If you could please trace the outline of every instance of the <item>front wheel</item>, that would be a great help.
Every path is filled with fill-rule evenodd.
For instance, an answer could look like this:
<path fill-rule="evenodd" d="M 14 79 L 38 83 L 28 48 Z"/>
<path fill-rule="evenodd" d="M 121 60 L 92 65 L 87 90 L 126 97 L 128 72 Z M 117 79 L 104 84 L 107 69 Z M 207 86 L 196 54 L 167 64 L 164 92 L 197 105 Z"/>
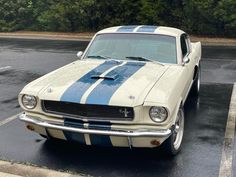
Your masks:
<path fill-rule="evenodd" d="M 163 144 L 164 150 L 170 155 L 176 155 L 181 149 L 182 142 L 184 131 L 184 111 L 182 107 L 180 107 L 178 112 L 174 129 L 172 134 Z"/>

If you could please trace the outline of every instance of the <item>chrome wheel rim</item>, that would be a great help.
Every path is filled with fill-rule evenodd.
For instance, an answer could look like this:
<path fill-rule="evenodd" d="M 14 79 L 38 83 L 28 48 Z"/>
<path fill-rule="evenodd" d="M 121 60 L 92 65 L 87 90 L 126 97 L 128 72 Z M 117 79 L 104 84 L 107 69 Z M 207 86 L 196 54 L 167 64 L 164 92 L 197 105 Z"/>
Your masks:
<path fill-rule="evenodd" d="M 182 142 L 184 130 L 184 114 L 182 109 L 181 108 L 178 112 L 177 116 L 177 120 L 175 124 L 174 134 L 174 138 L 173 145 L 176 151 L 177 150 L 180 148 Z"/>

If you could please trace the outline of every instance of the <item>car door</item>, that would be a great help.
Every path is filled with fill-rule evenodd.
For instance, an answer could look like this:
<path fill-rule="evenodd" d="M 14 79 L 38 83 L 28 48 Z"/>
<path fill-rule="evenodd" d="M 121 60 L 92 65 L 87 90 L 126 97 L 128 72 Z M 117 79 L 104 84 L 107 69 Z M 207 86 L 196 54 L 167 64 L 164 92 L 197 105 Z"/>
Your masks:
<path fill-rule="evenodd" d="M 188 95 L 187 94 L 189 90 L 193 80 L 193 76 L 194 72 L 195 62 L 191 52 L 191 46 L 189 38 L 187 34 L 182 34 L 180 38 L 181 47 L 182 55 L 182 61 L 184 69 L 184 77 L 183 77 L 185 80 L 184 97 Z"/>

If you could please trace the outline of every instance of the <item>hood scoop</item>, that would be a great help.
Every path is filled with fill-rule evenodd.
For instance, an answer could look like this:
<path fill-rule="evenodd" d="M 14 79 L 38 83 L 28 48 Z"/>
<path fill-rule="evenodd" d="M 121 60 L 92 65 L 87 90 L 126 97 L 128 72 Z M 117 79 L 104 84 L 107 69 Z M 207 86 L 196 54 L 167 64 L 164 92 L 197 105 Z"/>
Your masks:
<path fill-rule="evenodd" d="M 122 78 L 124 74 L 127 69 L 127 67 L 121 66 L 120 66 L 115 69 L 111 71 L 105 75 L 100 73 L 96 73 L 92 74 L 90 78 L 93 79 L 98 79 L 111 80 L 115 80 L 120 77 Z"/>
<path fill-rule="evenodd" d="M 104 75 L 100 73 L 96 73 L 91 76 L 91 79 L 100 79 L 111 80 L 115 80 L 119 77 L 122 77 L 123 74 L 121 73 L 125 73 L 125 72 L 127 68 L 125 67 L 123 68 L 119 68 L 119 71 L 116 71 L 114 70 L 105 75 Z"/>
<path fill-rule="evenodd" d="M 111 74 L 103 76 L 104 75 L 100 75 L 94 74 L 96 75 L 92 75 L 91 78 L 92 79 L 102 79 L 106 80 L 104 79 L 109 80 L 114 80 L 118 78 L 118 74 Z"/>

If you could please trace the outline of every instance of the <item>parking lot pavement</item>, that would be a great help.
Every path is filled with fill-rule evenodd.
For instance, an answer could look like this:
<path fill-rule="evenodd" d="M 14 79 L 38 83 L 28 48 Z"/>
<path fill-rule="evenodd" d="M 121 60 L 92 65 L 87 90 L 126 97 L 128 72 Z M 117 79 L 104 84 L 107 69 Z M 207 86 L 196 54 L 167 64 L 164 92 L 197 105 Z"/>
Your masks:
<path fill-rule="evenodd" d="M 57 170 L 70 171 L 93 176 L 168 176 L 194 177 L 201 176 L 214 177 L 219 175 L 225 131 L 228 114 L 231 95 L 233 84 L 236 80 L 236 75 L 234 72 L 234 66 L 236 66 L 236 57 L 234 53 L 234 47 L 227 47 L 223 49 L 208 47 L 203 47 L 202 76 L 203 82 L 201 88 L 201 92 L 198 99 L 193 99 L 189 98 L 185 105 L 186 117 L 185 135 L 183 144 L 183 148 L 180 154 L 173 158 L 163 155 L 161 151 L 157 149 L 137 149 L 90 147 L 82 146 L 74 143 L 70 143 L 61 141 L 57 142 L 50 142 L 46 141 L 38 135 L 26 130 L 23 123 L 11 116 L 21 111 L 17 102 L 17 95 L 24 85 L 34 79 L 48 72 L 75 60 L 76 52 L 83 49 L 87 43 L 73 41 L 58 41 L 10 39 L 1 39 L 0 48 L 0 110 L 1 114 L 0 119 L 0 136 L 0 159 L 42 166 Z M 226 65 L 221 65 L 223 60 Z M 232 77 L 227 78 L 231 74 Z"/>
<path fill-rule="evenodd" d="M 21 111 L 17 102 L 17 96 L 20 91 L 26 84 L 35 79 L 51 71 L 75 60 L 76 60 L 76 50 L 83 50 L 87 42 L 70 42 L 46 40 L 39 40 L 5 39 L 1 39 L 0 46 L 0 86 L 1 90 L 0 99 L 0 114 L 1 112 L 0 120 L 8 117 L 18 113 Z"/>
<path fill-rule="evenodd" d="M 202 67 L 202 81 L 208 83 L 232 83 L 236 82 L 236 46 L 232 47 L 228 46 L 229 47 L 213 46 L 204 46 L 202 52 L 203 56 Z"/>

